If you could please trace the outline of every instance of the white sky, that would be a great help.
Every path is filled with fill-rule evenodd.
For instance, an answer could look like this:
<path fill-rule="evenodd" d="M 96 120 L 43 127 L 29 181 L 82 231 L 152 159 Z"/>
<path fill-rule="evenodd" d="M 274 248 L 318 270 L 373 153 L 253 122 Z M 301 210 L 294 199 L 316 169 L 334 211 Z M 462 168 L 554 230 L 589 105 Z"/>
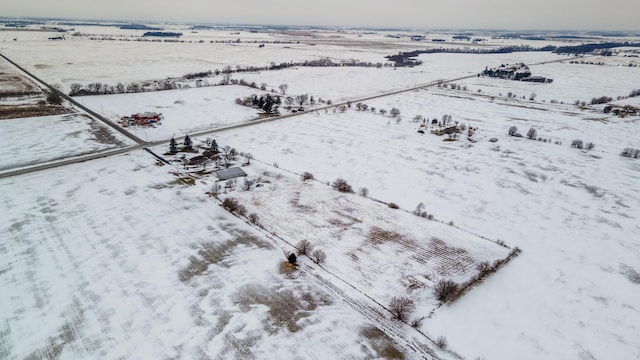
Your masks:
<path fill-rule="evenodd" d="M 532 1 L 504 0 L 345 0 L 192 0 L 110 0 L 106 1 L 74 0 L 43 1 L 39 0 L 2 0 L 0 16 L 53 17 L 85 19 L 134 20 L 180 22 L 264 24 L 303 25 L 324 25 L 431 28 L 539 29 L 544 30 L 640 30 L 640 0 L 546 0 Z"/>

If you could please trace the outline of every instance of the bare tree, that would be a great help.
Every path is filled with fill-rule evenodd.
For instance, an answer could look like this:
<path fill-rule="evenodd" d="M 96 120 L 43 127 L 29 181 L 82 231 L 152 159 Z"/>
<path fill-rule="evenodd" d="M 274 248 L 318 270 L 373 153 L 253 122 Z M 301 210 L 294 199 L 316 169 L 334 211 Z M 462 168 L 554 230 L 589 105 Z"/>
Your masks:
<path fill-rule="evenodd" d="M 415 309 L 415 305 L 413 301 L 409 298 L 405 297 L 393 297 L 389 304 L 389 308 L 393 316 L 397 319 L 401 321 L 405 321 L 413 310 Z"/>
<path fill-rule="evenodd" d="M 436 342 L 435 342 L 438 347 L 443 350 L 446 350 L 448 346 L 448 342 L 446 338 L 447 337 L 441 336 L 437 338 Z"/>
<path fill-rule="evenodd" d="M 230 66 L 226 66 L 223 70 L 223 78 L 222 83 L 223 85 L 227 85 L 229 84 L 231 79 L 231 75 L 233 71 L 233 68 Z"/>
<path fill-rule="evenodd" d="M 413 212 L 414 215 L 424 217 L 426 218 L 428 216 L 425 210 L 425 206 L 423 202 L 420 202 L 416 207 L 416 208 Z"/>
<path fill-rule="evenodd" d="M 281 90 L 282 95 L 285 95 L 287 90 L 288 90 L 288 85 L 286 84 L 280 84 L 279 86 L 280 92 Z"/>
<path fill-rule="evenodd" d="M 285 99 L 285 103 L 288 108 L 289 108 L 293 105 L 294 101 L 293 97 L 289 96 L 288 95 Z"/>
<path fill-rule="evenodd" d="M 452 300 L 458 292 L 459 288 L 457 284 L 450 280 L 442 280 L 437 283 L 435 289 L 434 287 L 434 292 L 437 300 L 442 302 L 446 302 Z"/>
<path fill-rule="evenodd" d="M 517 133 L 517 129 L 518 130 L 516 126 L 511 126 L 508 131 L 508 134 L 509 136 L 513 136 Z"/>
<path fill-rule="evenodd" d="M 400 111 L 399 109 L 394 107 L 390 111 L 390 115 L 395 118 L 399 116 L 401 112 Z"/>
<path fill-rule="evenodd" d="M 81 84 L 77 83 L 72 83 L 70 86 L 70 91 L 69 95 L 72 96 L 73 96 L 80 92 L 80 91 L 83 87 Z"/>
<path fill-rule="evenodd" d="M 310 241 L 306 239 L 302 239 L 304 240 L 301 240 L 297 243 L 296 248 L 298 251 L 298 255 L 307 255 L 307 256 L 311 254 L 314 248 Z"/>
<path fill-rule="evenodd" d="M 307 94 L 302 94 L 300 95 L 296 95 L 295 98 L 296 102 L 301 106 L 306 102 L 308 101 L 309 95 Z"/>
<path fill-rule="evenodd" d="M 532 127 L 532 128 L 529 129 L 527 133 L 527 137 L 530 139 L 535 139 L 537 137 L 537 133 L 536 129 Z"/>
<path fill-rule="evenodd" d="M 251 213 L 248 215 L 248 219 L 252 224 L 259 225 L 259 218 L 257 214 L 255 213 Z"/>
<path fill-rule="evenodd" d="M 312 256 L 311 256 L 316 263 L 318 264 L 322 264 L 324 263 L 326 259 L 326 255 L 324 251 L 320 249 L 317 249 L 313 250 Z"/>

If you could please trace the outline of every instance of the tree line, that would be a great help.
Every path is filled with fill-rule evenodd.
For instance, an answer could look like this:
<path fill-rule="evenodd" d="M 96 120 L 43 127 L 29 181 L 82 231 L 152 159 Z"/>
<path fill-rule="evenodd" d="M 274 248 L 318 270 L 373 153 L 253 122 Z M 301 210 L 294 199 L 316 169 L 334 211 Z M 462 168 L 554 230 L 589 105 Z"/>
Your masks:
<path fill-rule="evenodd" d="M 180 77 L 152 81 L 136 82 L 128 84 L 119 83 L 113 85 L 96 82 L 85 85 L 74 83 L 70 85 L 70 89 L 69 96 L 103 95 L 108 94 L 132 93 L 152 91 L 168 90 L 182 88 L 190 88 L 189 84 L 180 84 L 179 81 L 184 80 L 198 80 L 210 77 L 223 75 L 223 79 L 216 84 L 204 84 L 196 82 L 196 87 L 235 84 L 239 83 L 231 80 L 231 74 L 237 73 L 250 72 L 269 71 L 285 69 L 293 67 L 372 67 L 379 68 L 392 66 L 390 63 L 377 63 L 362 61 L 355 59 L 342 60 L 337 62 L 327 58 L 320 58 L 320 59 L 284 62 L 278 63 L 272 62 L 267 66 L 249 66 L 243 67 L 238 64 L 235 68 L 229 65 L 222 69 L 211 70 L 186 74 Z"/>

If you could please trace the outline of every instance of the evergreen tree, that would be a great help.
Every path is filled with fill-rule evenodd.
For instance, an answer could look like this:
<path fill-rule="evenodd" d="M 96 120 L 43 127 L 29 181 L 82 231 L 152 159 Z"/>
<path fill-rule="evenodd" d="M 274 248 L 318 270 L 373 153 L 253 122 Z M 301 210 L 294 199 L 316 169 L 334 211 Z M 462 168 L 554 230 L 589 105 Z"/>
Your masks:
<path fill-rule="evenodd" d="M 211 141 L 210 150 L 211 151 L 215 154 L 219 153 L 218 145 L 215 139 L 214 139 Z"/>
<path fill-rule="evenodd" d="M 170 147 L 169 152 L 173 154 L 177 153 L 178 151 L 176 142 L 173 136 L 170 141 Z"/>
<path fill-rule="evenodd" d="M 192 147 L 193 144 L 192 141 L 188 135 L 186 135 L 184 141 L 184 146 L 186 150 L 190 150 L 194 149 Z"/>
<path fill-rule="evenodd" d="M 272 97 L 268 94 L 267 93 L 263 106 L 262 104 L 262 108 L 266 113 L 270 113 L 273 111 L 273 107 L 275 103 Z"/>

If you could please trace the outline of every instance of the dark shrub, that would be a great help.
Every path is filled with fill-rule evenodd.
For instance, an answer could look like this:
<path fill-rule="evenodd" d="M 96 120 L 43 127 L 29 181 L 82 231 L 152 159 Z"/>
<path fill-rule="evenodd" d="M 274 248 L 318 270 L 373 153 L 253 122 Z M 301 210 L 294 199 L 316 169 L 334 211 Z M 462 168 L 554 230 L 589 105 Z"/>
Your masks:
<path fill-rule="evenodd" d="M 353 192 L 352 188 L 347 182 L 347 181 L 341 178 L 337 178 L 332 184 L 332 187 L 338 191 L 340 192 L 351 193 Z"/>
<path fill-rule="evenodd" d="M 449 280 L 440 280 L 436 285 L 434 289 L 435 295 L 437 300 L 443 302 L 447 302 L 453 299 L 457 293 L 459 289 L 459 285 Z"/>

